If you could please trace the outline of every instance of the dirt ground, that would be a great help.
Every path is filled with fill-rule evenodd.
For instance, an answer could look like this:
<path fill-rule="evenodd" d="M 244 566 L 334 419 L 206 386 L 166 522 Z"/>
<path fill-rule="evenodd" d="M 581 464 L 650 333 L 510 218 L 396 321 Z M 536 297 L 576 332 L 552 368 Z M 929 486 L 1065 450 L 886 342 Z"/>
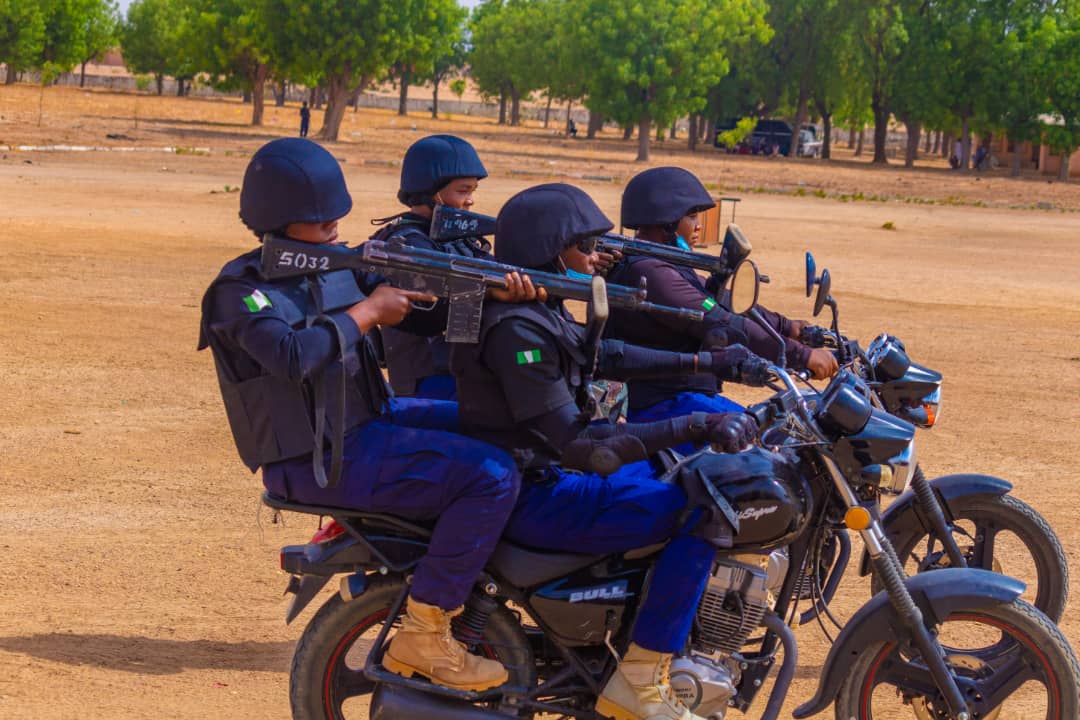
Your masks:
<path fill-rule="evenodd" d="M 209 354 L 195 352 L 200 296 L 220 265 L 253 245 L 237 219 L 239 186 L 248 153 L 297 122 L 296 107 L 269 108 L 265 129 L 245 126 L 249 109 L 236 103 L 18 87 L 0 87 L 0 145 L 75 145 L 143 148 L 147 151 L 0 151 L 0 301 L 6 312 L 0 327 L 0 584 L 0 718 L 287 718 L 287 672 L 293 645 L 312 611 L 285 627 L 278 548 L 310 537 L 315 521 L 294 515 L 275 525 L 258 504 L 261 483 L 238 462 L 228 431 Z M 884 329 L 901 336 L 915 359 L 945 373 L 943 420 L 933 431 L 920 431 L 920 455 L 931 476 L 971 470 L 1004 477 L 1058 530 L 1077 577 L 1080 518 L 1074 498 L 1080 442 L 1080 214 L 1080 187 L 1037 179 L 957 174 L 931 160 L 915 171 L 872 168 L 842 148 L 835 163 L 737 158 L 706 152 L 691 156 L 670 140 L 656 148 L 653 164 L 685 164 L 722 192 L 739 196 L 738 219 L 772 284 L 763 288 L 763 302 L 796 318 L 810 314 L 800 288 L 805 249 L 832 273 L 843 330 L 866 340 Z M 476 119 L 435 120 L 366 111 L 347 115 L 341 142 L 335 145 L 356 204 L 342 235 L 359 241 L 370 232 L 369 218 L 396 212 L 397 160 L 407 145 L 429 131 L 457 132 L 475 142 L 492 175 L 481 186 L 477 209 L 494 213 L 510 194 L 549 177 L 567 177 L 587 190 L 616 219 L 621 183 L 645 166 L 633 163 L 633 147 L 616 139 L 568 141 L 538 127 L 507 129 Z M 788 707 L 809 698 L 826 646 L 816 626 L 799 629 L 801 665 Z M 799 189 L 896 198 L 871 203 L 753 191 Z M 851 576 L 836 606 L 847 617 L 866 597 L 866 582 Z M 1080 621 L 1068 613 L 1062 627 L 1071 642 L 1080 644 Z M 1050 206 L 1055 210 L 975 207 L 979 204 Z M 1009 571 L 1021 561 L 1007 552 L 1001 561 Z M 148 148 L 187 147 L 181 155 Z"/>

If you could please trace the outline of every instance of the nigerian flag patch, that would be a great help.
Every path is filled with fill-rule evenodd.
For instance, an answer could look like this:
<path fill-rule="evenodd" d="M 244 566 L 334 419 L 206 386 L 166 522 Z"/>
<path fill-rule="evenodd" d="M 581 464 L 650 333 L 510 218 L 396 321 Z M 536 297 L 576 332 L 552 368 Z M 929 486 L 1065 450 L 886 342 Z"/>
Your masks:
<path fill-rule="evenodd" d="M 523 365 L 536 363 L 540 361 L 541 357 L 539 349 L 530 349 L 532 350 L 518 351 L 516 355 L 518 365 Z"/>
<path fill-rule="evenodd" d="M 706 312 L 710 311 L 717 305 L 716 301 L 712 298 L 706 297 L 704 301 L 702 302 L 702 306 Z"/>
<path fill-rule="evenodd" d="M 272 307 L 272 303 L 260 290 L 256 289 L 252 294 L 243 298 L 243 301 L 249 312 L 254 313 L 268 307 Z"/>

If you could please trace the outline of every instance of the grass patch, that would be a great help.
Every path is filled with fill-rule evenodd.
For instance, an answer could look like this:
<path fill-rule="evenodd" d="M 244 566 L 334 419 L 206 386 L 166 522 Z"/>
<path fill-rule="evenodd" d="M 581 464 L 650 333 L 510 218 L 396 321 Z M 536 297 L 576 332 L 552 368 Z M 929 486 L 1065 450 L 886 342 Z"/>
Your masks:
<path fill-rule="evenodd" d="M 881 227 L 885 230 L 893 231 L 897 229 L 893 221 L 886 221 Z"/>

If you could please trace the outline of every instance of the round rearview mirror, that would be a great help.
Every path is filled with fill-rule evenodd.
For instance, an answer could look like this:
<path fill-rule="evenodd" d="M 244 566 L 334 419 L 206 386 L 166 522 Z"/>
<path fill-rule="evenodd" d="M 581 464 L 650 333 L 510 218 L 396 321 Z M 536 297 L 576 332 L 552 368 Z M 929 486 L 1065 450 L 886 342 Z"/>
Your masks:
<path fill-rule="evenodd" d="M 816 277 L 816 265 L 813 256 L 808 250 L 805 255 L 806 263 L 806 297 L 808 298 L 812 296 Z"/>
<path fill-rule="evenodd" d="M 731 310 L 736 314 L 744 314 L 757 304 L 760 280 L 758 270 L 754 262 L 745 258 L 736 268 L 733 274 L 731 296 Z"/>
<path fill-rule="evenodd" d="M 823 269 L 818 287 L 817 294 L 814 304 L 813 315 L 815 318 L 819 315 L 829 298 L 831 287 L 831 281 L 828 269 Z"/>

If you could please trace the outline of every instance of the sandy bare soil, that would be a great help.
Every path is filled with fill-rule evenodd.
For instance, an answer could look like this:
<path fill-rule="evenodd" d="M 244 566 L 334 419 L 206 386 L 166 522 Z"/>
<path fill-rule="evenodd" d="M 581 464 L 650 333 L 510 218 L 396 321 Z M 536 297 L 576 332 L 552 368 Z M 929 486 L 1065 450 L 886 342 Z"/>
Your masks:
<path fill-rule="evenodd" d="M 258 504 L 261 482 L 242 467 L 231 444 L 209 354 L 195 352 L 199 299 L 220 265 L 253 245 L 237 219 L 237 194 L 247 153 L 296 121 L 296 108 L 270 109 L 265 130 L 244 126 L 248 109 L 233 103 L 48 90 L 41 99 L 42 125 L 37 127 L 38 90 L 0 87 L 0 145 L 58 144 L 206 148 L 192 153 L 0 151 L 0 304 L 0 486 L 0 584 L 0 718 L 287 718 L 287 674 L 292 648 L 312 610 L 286 628 L 277 548 L 309 538 L 315 521 L 294 515 L 275 525 Z M 955 174 L 932 162 L 916 173 L 872 168 L 851 158 L 833 163 L 768 161 L 671 150 L 668 142 L 652 164 L 685 164 L 724 191 L 742 196 L 737 219 L 754 244 L 754 256 L 774 281 L 764 289 L 764 302 L 796 318 L 808 315 L 809 304 L 799 291 L 803 251 L 810 248 L 833 275 L 844 330 L 865 339 L 884 329 L 902 336 L 915 359 L 945 373 L 944 417 L 937 428 L 920 434 L 922 461 L 931 475 L 973 470 L 1004 477 L 1058 529 L 1076 574 L 1080 574 L 1076 458 L 1080 453 L 1080 216 L 1073 212 L 972 207 L 977 202 L 1080 209 L 1080 186 Z M 395 212 L 396 168 L 386 165 L 426 131 L 458 132 L 475 141 L 492 174 L 482 185 L 477 209 L 494 212 L 509 195 L 550 175 L 572 177 L 616 218 L 621 182 L 640 169 L 629 146 L 613 139 L 568 142 L 536 127 L 512 130 L 476 120 L 442 122 L 364 111 L 347 117 L 339 155 L 357 207 L 343 225 L 343 236 L 359 239 L 370 233 L 368 218 Z M 826 646 L 815 626 L 798 630 L 803 660 L 789 707 L 809 697 Z M 801 187 L 837 192 L 938 199 L 947 203 L 857 202 L 733 190 Z M 836 607 L 847 616 L 866 598 L 866 583 L 852 577 Z M 1080 643 L 1080 621 L 1068 613 L 1062 628 L 1073 643 Z M 1003 564 L 1022 573 L 1018 557 L 1005 554 Z"/>

